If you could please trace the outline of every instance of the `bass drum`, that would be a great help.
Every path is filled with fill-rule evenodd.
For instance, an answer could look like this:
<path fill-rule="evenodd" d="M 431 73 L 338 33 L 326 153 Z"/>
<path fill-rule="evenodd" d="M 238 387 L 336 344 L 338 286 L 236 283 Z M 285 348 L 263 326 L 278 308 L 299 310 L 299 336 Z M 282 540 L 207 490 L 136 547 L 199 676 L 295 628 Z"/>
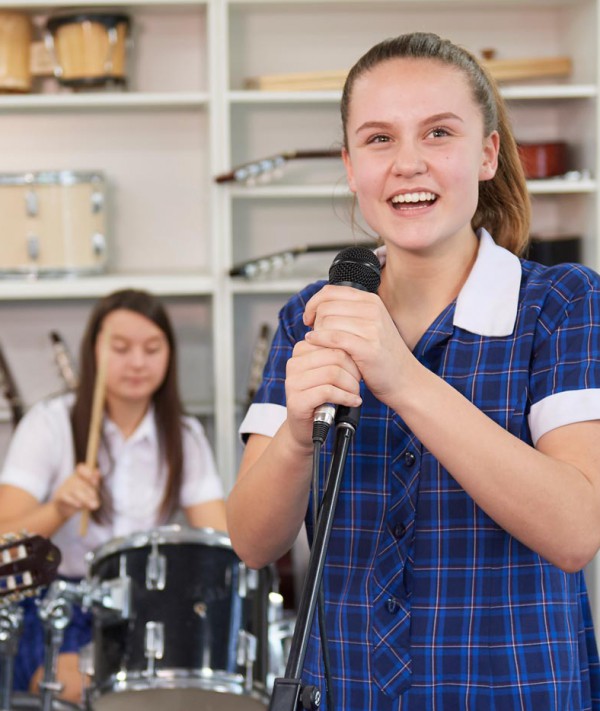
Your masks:
<path fill-rule="evenodd" d="M 269 593 L 272 582 L 270 569 L 255 571 L 247 569 L 234 552 L 227 536 L 210 529 L 185 529 L 179 526 L 166 526 L 109 542 L 89 558 L 89 584 L 91 589 L 101 591 L 102 605 L 93 605 L 93 674 L 88 696 L 90 707 L 96 711 L 125 711 L 182 710 L 263 711 L 269 702 L 266 687 L 269 647 L 268 633 Z M 105 590 L 116 590 L 114 597 Z"/>
<path fill-rule="evenodd" d="M 0 174 L 0 207 L 2 242 L 0 253 L 0 276 L 54 276 L 98 273 L 104 271 L 106 265 L 105 182 L 101 172 L 44 171 L 34 173 Z"/>

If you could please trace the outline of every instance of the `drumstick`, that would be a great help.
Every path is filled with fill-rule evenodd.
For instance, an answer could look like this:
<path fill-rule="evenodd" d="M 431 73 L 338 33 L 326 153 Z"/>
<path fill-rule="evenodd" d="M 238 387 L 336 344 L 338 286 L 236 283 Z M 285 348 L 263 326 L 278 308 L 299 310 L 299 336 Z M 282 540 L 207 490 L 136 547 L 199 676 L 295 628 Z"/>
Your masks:
<path fill-rule="evenodd" d="M 110 337 L 108 329 L 104 334 L 101 341 L 97 372 L 95 381 L 91 416 L 88 437 L 86 455 L 86 465 L 90 468 L 95 468 L 97 465 L 97 458 L 104 406 Z M 80 536 L 86 536 L 89 519 L 89 510 L 85 508 L 82 512 L 80 524 Z"/>

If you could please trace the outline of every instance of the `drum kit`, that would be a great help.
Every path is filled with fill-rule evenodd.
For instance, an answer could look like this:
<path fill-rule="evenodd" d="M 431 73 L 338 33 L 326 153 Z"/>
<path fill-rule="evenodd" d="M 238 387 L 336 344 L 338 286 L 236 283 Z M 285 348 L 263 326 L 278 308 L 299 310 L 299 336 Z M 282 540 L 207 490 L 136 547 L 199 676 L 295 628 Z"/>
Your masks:
<path fill-rule="evenodd" d="M 39 695 L 11 693 L 9 678 L 20 635 L 21 609 L 15 602 L 0 608 L 1 710 L 6 711 L 34 710 L 51 711 L 150 711 L 166 708 L 176 711 L 198 708 L 207 711 L 261 711 L 267 707 L 275 676 L 283 676 L 293 630 L 293 619 L 284 617 L 281 595 L 277 593 L 277 576 L 274 569 L 250 570 L 236 556 L 226 535 L 210 529 L 190 529 L 172 524 L 110 541 L 87 556 L 87 576 L 78 583 L 55 579 L 37 604 L 39 617 L 45 632 L 45 662 Z M 87 681 L 81 706 L 57 699 L 61 687 L 56 678 L 57 656 L 74 603 L 92 612 L 92 643 L 81 652 L 81 671 Z"/>

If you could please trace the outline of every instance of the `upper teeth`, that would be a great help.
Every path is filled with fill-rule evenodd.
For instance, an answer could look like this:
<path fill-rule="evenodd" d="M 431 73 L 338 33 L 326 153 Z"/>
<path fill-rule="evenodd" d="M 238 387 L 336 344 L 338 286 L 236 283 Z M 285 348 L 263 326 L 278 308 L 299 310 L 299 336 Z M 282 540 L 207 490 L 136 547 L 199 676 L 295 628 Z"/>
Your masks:
<path fill-rule="evenodd" d="M 435 194 L 428 192 L 416 192 L 412 193 L 401 194 L 397 195 L 392 198 L 392 203 L 416 203 L 422 201 L 431 201 L 436 198 Z"/>

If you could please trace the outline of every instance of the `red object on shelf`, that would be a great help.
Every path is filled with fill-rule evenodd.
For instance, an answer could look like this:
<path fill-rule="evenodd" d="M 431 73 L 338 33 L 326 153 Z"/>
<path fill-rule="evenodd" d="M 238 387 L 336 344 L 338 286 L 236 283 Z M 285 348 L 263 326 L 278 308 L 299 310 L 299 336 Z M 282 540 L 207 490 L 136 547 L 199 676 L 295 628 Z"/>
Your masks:
<path fill-rule="evenodd" d="M 561 175 L 567 172 L 567 144 L 563 141 L 555 141 L 557 142 L 533 143 L 518 143 L 518 150 L 524 170 L 527 179 L 542 179 Z"/>

